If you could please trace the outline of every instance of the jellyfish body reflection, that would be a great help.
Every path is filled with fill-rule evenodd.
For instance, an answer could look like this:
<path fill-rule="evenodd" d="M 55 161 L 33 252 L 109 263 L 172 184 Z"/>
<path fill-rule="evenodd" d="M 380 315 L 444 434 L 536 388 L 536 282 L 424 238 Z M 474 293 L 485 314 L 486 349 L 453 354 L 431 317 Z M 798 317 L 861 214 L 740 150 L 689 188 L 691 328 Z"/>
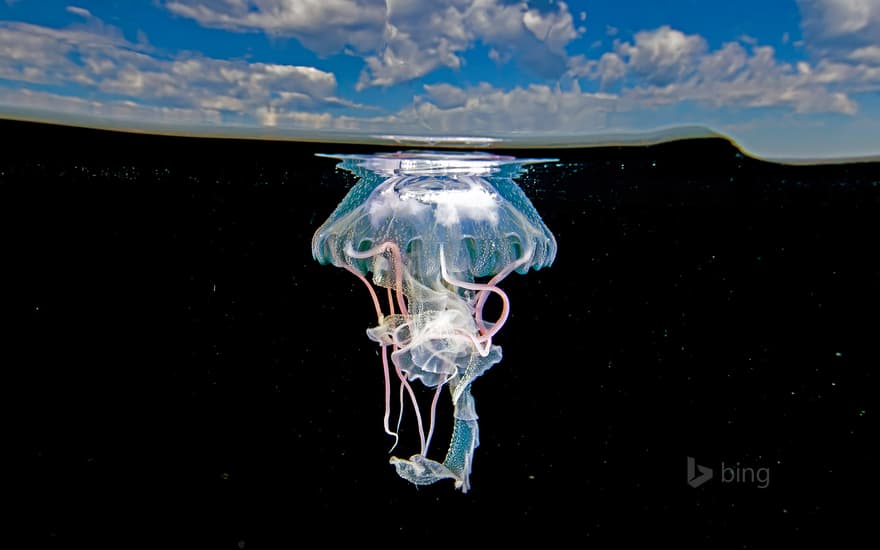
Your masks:
<path fill-rule="evenodd" d="M 385 395 L 384 431 L 398 441 L 404 407 L 412 407 L 419 435 L 420 451 L 408 459 L 394 457 L 390 460 L 401 477 L 419 486 L 450 478 L 458 489 L 467 492 L 474 453 L 479 443 L 478 424 L 471 384 L 502 358 L 501 348 L 492 341 L 509 316 L 510 301 L 498 285 L 508 274 L 550 266 L 556 254 L 556 241 L 526 196 L 513 180 L 527 163 L 545 162 L 551 159 L 523 159 L 478 153 L 399 152 L 390 154 L 332 156 L 343 161 L 338 165 L 361 178 L 325 223 L 317 230 L 312 243 L 313 256 L 320 262 L 344 268 L 360 279 L 368 288 L 377 316 L 377 324 L 366 332 L 381 348 Z M 454 423 L 450 445 L 442 463 L 427 457 L 435 425 L 437 405 L 444 388 L 448 388 L 453 404 Z M 482 311 L 490 298 L 501 302 L 497 319 L 485 319 Z M 398 421 L 392 428 L 392 380 L 397 380 Z M 419 392 L 416 381 L 431 390 Z"/>

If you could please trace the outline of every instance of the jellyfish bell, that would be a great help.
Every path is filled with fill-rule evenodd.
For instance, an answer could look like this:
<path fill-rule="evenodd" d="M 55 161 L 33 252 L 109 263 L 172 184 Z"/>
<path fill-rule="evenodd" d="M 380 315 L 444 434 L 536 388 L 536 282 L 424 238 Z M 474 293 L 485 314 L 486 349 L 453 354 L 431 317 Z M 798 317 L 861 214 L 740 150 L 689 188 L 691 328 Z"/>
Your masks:
<path fill-rule="evenodd" d="M 342 160 L 338 167 L 351 171 L 360 179 L 324 224 L 316 231 L 312 244 L 313 256 L 321 263 L 329 263 L 350 271 L 367 286 L 376 310 L 377 325 L 367 330 L 367 336 L 381 346 L 385 385 L 384 431 L 398 439 L 398 432 L 390 426 L 392 372 L 399 381 L 400 415 L 405 396 L 410 399 L 418 427 L 421 451 L 408 459 L 390 458 L 400 476 L 420 486 L 450 477 L 462 491 L 467 491 L 474 452 L 479 443 L 477 417 L 470 387 L 473 381 L 501 359 L 501 348 L 491 341 L 507 319 L 510 307 L 508 297 L 497 284 L 513 271 L 521 273 L 551 265 L 556 253 L 556 240 L 514 179 L 526 164 L 551 161 L 555 159 L 525 159 L 480 153 L 407 152 L 389 154 L 328 156 Z M 427 458 L 434 427 L 437 401 L 444 386 L 450 388 L 454 420 L 452 438 L 443 463 Z M 434 391 L 429 419 L 423 421 L 414 388 L 415 381 Z M 502 301 L 498 320 L 483 319 L 483 309 L 491 294 Z"/>

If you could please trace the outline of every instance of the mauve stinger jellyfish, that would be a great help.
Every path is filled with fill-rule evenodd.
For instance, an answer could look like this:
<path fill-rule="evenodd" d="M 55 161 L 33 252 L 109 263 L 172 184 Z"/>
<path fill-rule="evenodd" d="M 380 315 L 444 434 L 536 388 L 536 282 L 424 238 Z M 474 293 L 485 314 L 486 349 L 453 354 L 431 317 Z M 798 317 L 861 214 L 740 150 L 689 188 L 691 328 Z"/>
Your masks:
<path fill-rule="evenodd" d="M 376 311 L 377 325 L 366 332 L 381 348 L 385 393 L 384 431 L 398 440 L 405 400 L 411 403 L 419 433 L 420 452 L 407 459 L 392 457 L 391 461 L 400 476 L 419 486 L 450 477 L 464 493 L 468 490 L 474 452 L 479 443 L 476 409 L 470 388 L 473 381 L 502 359 L 501 348 L 492 341 L 509 316 L 510 302 L 498 283 L 513 271 L 521 273 L 551 265 L 556 253 L 556 241 L 526 196 L 513 180 L 527 163 L 546 162 L 552 159 L 525 159 L 479 153 L 402 152 L 389 154 L 332 156 L 343 161 L 338 165 L 361 178 L 316 233 L 311 247 L 316 260 L 348 270 L 366 284 Z M 444 387 L 448 388 L 453 403 L 454 425 L 449 449 L 442 463 L 427 457 L 435 425 L 437 404 Z M 392 376 L 399 381 L 399 415 L 395 429 L 391 426 Z M 421 417 L 416 381 L 433 391 L 424 392 L 430 401 L 429 418 Z M 500 313 L 495 320 L 484 319 L 483 308 L 492 295 L 500 302 Z"/>

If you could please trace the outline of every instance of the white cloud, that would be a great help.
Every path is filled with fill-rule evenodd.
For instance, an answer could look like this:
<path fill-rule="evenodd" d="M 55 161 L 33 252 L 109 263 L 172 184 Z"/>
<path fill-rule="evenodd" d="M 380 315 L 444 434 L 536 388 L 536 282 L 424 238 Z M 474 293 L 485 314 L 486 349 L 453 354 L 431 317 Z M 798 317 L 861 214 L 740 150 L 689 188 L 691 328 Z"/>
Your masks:
<path fill-rule="evenodd" d="M 663 85 L 682 80 L 694 67 L 707 50 L 707 43 L 700 35 L 687 35 L 668 26 L 664 26 L 652 31 L 642 31 L 635 34 L 633 43 L 626 42 L 617 44 L 616 52 L 620 57 L 628 59 L 627 64 L 628 71 L 649 84 Z"/>
<path fill-rule="evenodd" d="M 78 29 L 59 30 L 30 24 L 0 21 L 0 78 L 36 83 L 89 82 L 88 77 L 71 62 L 70 55 L 74 52 L 87 54 L 104 50 L 113 50 L 125 45 L 117 36 L 90 32 Z"/>
<path fill-rule="evenodd" d="M 91 12 L 87 9 L 75 6 L 67 6 L 66 11 L 80 16 L 86 18 L 91 18 L 92 16 Z"/>
<path fill-rule="evenodd" d="M 858 48 L 850 52 L 847 57 L 852 61 L 861 62 L 866 62 L 873 65 L 880 65 L 880 46 L 876 45 L 867 46 Z"/>
<path fill-rule="evenodd" d="M 555 10 L 543 11 L 532 8 L 523 0 L 513 3 L 496 0 L 168 0 L 163 5 L 172 13 L 192 19 L 205 26 L 240 31 L 257 31 L 296 38 L 305 46 L 323 55 L 344 51 L 362 57 L 366 63 L 358 83 L 358 89 L 374 86 L 389 86 L 423 76 L 441 67 L 457 69 L 464 63 L 463 54 L 479 42 L 489 45 L 493 59 L 499 62 L 514 61 L 539 75 L 558 77 L 566 68 L 566 45 L 586 32 L 583 27 L 575 27 L 574 18 L 565 2 L 555 2 Z"/>
<path fill-rule="evenodd" d="M 806 44 L 818 59 L 844 59 L 850 56 L 852 52 L 868 47 L 875 46 L 880 42 L 880 0 L 797 0 L 802 16 L 802 28 Z M 872 56 L 871 62 L 877 62 Z"/>
<path fill-rule="evenodd" d="M 803 18 L 801 24 L 806 48 L 814 60 L 813 79 L 824 84 L 837 93 L 853 94 L 880 91 L 880 12 L 880 0 L 797 0 Z"/>
<path fill-rule="evenodd" d="M 608 130 L 608 114 L 615 109 L 617 99 L 613 95 L 584 93 L 576 85 L 568 90 L 542 85 L 534 85 L 504 90 L 485 83 L 469 88 L 460 88 L 446 84 L 434 86 L 425 86 L 427 95 L 416 97 L 413 104 L 395 113 L 371 117 L 335 116 L 328 113 L 308 113 L 288 111 L 279 106 L 258 109 L 256 115 L 261 124 L 282 127 L 291 125 L 319 130 L 363 133 L 450 136 L 496 134 L 521 135 L 525 137 L 596 132 Z"/>
<path fill-rule="evenodd" d="M 880 86 L 880 66 L 875 65 L 859 64 L 829 60 L 822 60 L 811 69 L 812 79 L 816 82 L 845 89 L 853 93 L 859 92 L 876 91 Z"/>
<path fill-rule="evenodd" d="M 497 0 L 410 0 L 403 2 L 390 0 L 382 51 L 365 57 L 366 67 L 359 80 L 359 88 L 371 86 L 387 86 L 422 76 L 441 66 L 457 69 L 463 64 L 462 54 L 479 41 L 491 47 L 490 57 L 497 62 L 515 61 L 528 71 L 544 76 L 558 77 L 565 69 L 565 46 L 583 33 L 583 28 L 575 29 L 572 15 L 564 1 L 556 3 L 556 12 L 542 12 L 529 8 L 525 1 L 507 5 Z"/>
<path fill-rule="evenodd" d="M 802 14 L 804 30 L 810 35 L 810 39 L 824 39 L 838 37 L 846 37 L 851 38 L 855 35 L 859 35 L 864 39 L 880 37 L 880 1 L 876 0 L 797 0 Z"/>
<path fill-rule="evenodd" d="M 579 33 L 574 27 L 572 14 L 568 10 L 567 5 L 563 2 L 559 2 L 557 12 L 543 13 L 534 9 L 527 9 L 522 16 L 523 24 L 533 35 L 539 41 L 547 45 L 548 49 L 553 52 L 561 55 L 565 54 L 564 48 L 571 41 L 578 37 Z"/>
<path fill-rule="evenodd" d="M 621 56 L 613 52 L 609 52 L 602 55 L 598 63 L 597 70 L 601 76 L 600 81 L 601 87 L 604 89 L 611 83 L 615 82 L 623 78 L 626 73 L 627 68 L 625 63 Z"/>
<path fill-rule="evenodd" d="M 443 85 L 442 101 L 437 101 L 437 87 L 426 87 L 427 97 L 416 97 L 413 107 L 397 114 L 399 118 L 432 134 L 484 133 L 488 134 L 511 133 L 533 134 L 550 133 L 562 134 L 608 130 L 608 113 L 616 108 L 617 98 L 613 95 L 582 92 L 576 84 L 569 90 L 543 85 L 532 85 L 505 90 L 484 83 L 474 87 L 465 89 Z M 455 97 L 455 102 L 444 100 Z"/>
<path fill-rule="evenodd" d="M 15 22 L 0 22 L 0 78 L 24 83 L 63 87 L 78 84 L 90 90 L 86 97 L 118 96 L 123 100 L 140 104 L 147 110 L 165 108 L 224 113 L 231 118 L 250 116 L 259 108 L 281 106 L 289 110 L 313 111 L 330 107 L 357 108 L 359 104 L 335 97 L 337 83 L 334 74 L 311 67 L 216 59 L 190 54 L 167 58 L 155 55 L 143 46 L 126 41 L 117 30 L 98 22 L 89 29 L 75 28 L 55 29 Z M 120 105 L 106 100 L 97 103 Z"/>
<path fill-rule="evenodd" d="M 845 91 L 828 85 L 856 76 L 850 72 L 845 75 L 835 75 L 832 67 L 821 63 L 814 67 L 805 61 L 793 65 L 777 60 L 773 47 L 731 41 L 712 51 L 700 35 L 688 35 L 666 26 L 654 30 L 635 33 L 632 43 L 617 41 L 613 52 L 606 53 L 598 60 L 575 59 L 569 72 L 573 77 L 599 80 L 603 89 L 615 89 L 611 85 L 616 83 L 620 96 L 627 101 L 646 108 L 690 101 L 715 108 L 728 107 L 787 107 L 797 112 L 835 112 L 854 115 L 858 107 Z"/>
<path fill-rule="evenodd" d="M 166 125 L 174 127 L 189 125 L 220 125 L 223 121 L 221 113 L 216 110 L 193 108 L 179 108 L 156 105 L 148 105 L 128 100 L 101 101 L 26 89 L 12 89 L 0 88 L 0 106 L 9 106 L 14 112 L 27 109 L 50 114 L 55 117 L 65 115 L 74 120 L 80 120 L 84 117 L 92 117 L 104 120 L 112 120 L 129 123 L 133 127 L 142 127 L 145 123 L 156 126 Z"/>
<path fill-rule="evenodd" d="M 169 11 L 179 16 L 193 19 L 203 26 L 238 31 L 256 31 L 278 36 L 295 37 L 307 47 L 323 55 L 342 51 L 344 47 L 349 46 L 361 51 L 375 50 L 380 47 L 386 18 L 386 2 L 382 0 L 168 0 L 163 3 Z"/>
<path fill-rule="evenodd" d="M 433 85 L 425 85 L 424 88 L 428 95 L 430 101 L 441 108 L 446 109 L 464 106 L 467 99 L 467 94 L 463 89 L 447 83 Z"/>

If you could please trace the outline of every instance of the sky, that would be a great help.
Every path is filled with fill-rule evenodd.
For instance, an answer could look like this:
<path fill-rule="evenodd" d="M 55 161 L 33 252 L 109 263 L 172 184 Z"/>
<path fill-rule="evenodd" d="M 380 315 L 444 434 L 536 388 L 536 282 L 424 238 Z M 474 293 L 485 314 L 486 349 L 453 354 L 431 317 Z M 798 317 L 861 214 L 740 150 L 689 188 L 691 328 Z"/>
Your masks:
<path fill-rule="evenodd" d="M 749 153 L 778 160 L 880 156 L 880 0 L 600 0 L 67 0 L 0 0 L 0 117 L 177 133 L 323 138 L 379 136 L 486 139 L 493 138 L 514 144 L 595 143 L 680 127 L 703 126 L 734 139 Z"/>

